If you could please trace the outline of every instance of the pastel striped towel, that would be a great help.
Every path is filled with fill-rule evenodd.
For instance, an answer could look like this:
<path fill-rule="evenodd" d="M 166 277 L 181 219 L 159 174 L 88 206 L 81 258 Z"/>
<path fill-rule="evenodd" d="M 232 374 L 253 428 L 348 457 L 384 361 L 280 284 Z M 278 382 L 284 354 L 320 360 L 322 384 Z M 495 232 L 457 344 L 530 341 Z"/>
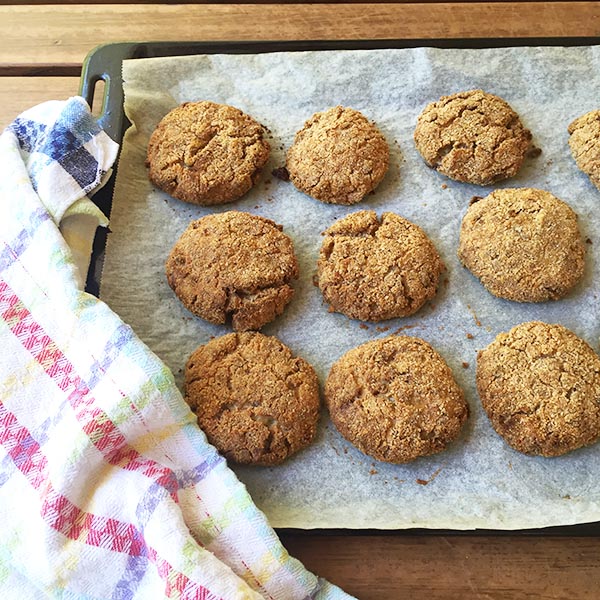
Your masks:
<path fill-rule="evenodd" d="M 290 557 L 239 481 L 197 427 L 168 370 L 105 304 L 80 290 L 82 274 L 75 261 L 87 253 L 81 232 L 107 222 L 87 197 L 104 180 L 116 155 L 116 145 L 99 129 L 81 97 L 64 102 L 48 102 L 22 114 L 0 137 L 0 523 L 0 597 L 5 600 L 13 598 L 116 599 L 192 598 L 213 599 L 342 599 L 351 597 L 308 571 L 296 560 Z"/>

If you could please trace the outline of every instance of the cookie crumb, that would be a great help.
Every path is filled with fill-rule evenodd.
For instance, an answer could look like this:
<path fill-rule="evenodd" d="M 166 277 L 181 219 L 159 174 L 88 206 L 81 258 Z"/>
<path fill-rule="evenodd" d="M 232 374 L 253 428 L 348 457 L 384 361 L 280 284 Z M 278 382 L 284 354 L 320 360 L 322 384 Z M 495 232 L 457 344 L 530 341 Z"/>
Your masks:
<path fill-rule="evenodd" d="M 272 175 L 276 178 L 287 182 L 290 178 L 289 173 L 286 167 L 282 166 L 283 167 L 278 167 L 272 170 Z"/>
<path fill-rule="evenodd" d="M 472 315 L 475 322 L 476 326 L 481 327 L 481 325 L 482 325 L 475 312 L 471 307 L 470 305 L 467 305 L 468 310 L 470 311 Z"/>
<path fill-rule="evenodd" d="M 542 153 L 542 149 L 536 146 L 533 146 L 527 151 L 526 156 L 528 158 L 535 158 L 539 157 Z"/>
<path fill-rule="evenodd" d="M 593 243 L 592 241 L 588 236 L 585 241 L 587 243 L 585 244 L 592 245 Z"/>
<path fill-rule="evenodd" d="M 462 365 L 463 369 L 468 369 L 470 365 L 468 362 L 464 362 L 463 360 Z"/>
<path fill-rule="evenodd" d="M 417 483 L 424 486 L 428 485 L 429 481 L 427 480 L 420 479 L 416 479 L 416 483 Z"/>
<path fill-rule="evenodd" d="M 448 186 L 446 183 L 442 183 L 444 184 L 441 184 L 441 188 L 445 190 L 446 188 L 447 190 Z"/>
<path fill-rule="evenodd" d="M 470 339 L 474 339 L 474 338 L 473 334 L 469 333 L 467 333 L 466 336 L 466 338 L 472 340 Z"/>
<path fill-rule="evenodd" d="M 359 327 L 364 330 L 368 330 L 369 329 L 368 325 L 365 324 L 365 323 L 361 323 L 360 322 Z"/>
<path fill-rule="evenodd" d="M 411 325 L 405 325 L 400 327 L 393 332 L 393 335 L 397 335 L 403 331 L 406 330 L 414 328 L 419 326 L 417 324 L 413 324 Z"/>

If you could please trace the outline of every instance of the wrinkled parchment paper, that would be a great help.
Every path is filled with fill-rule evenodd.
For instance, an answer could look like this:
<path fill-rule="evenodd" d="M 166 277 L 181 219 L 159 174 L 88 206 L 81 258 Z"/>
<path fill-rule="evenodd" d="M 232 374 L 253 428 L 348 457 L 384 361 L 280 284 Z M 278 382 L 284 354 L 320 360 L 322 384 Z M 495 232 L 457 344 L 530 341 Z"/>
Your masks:
<path fill-rule="evenodd" d="M 127 61 L 124 65 L 126 113 L 135 126 L 126 133 L 118 172 L 101 295 L 173 371 L 180 386 L 187 356 L 200 344 L 229 331 L 225 326 L 213 326 L 185 311 L 167 284 L 163 265 L 172 245 L 191 220 L 216 211 L 235 209 L 262 215 L 281 223 L 294 242 L 301 270 L 295 297 L 282 316 L 262 330 L 277 337 L 315 366 L 322 384 L 332 363 L 353 346 L 394 333 L 419 336 L 433 345 L 450 365 L 471 406 L 471 416 L 461 436 L 446 452 L 401 466 L 379 463 L 360 453 L 338 434 L 324 410 L 315 444 L 277 468 L 233 467 L 273 526 L 307 528 L 529 528 L 600 520 L 600 444 L 554 459 L 527 457 L 509 448 L 491 427 L 480 406 L 475 387 L 476 352 L 515 324 L 534 319 L 566 325 L 597 349 L 600 330 L 599 301 L 600 193 L 576 167 L 568 148 L 567 125 L 576 117 L 599 106 L 600 58 L 599 48 L 536 47 L 480 50 L 417 49 L 198 56 Z M 519 175 L 497 187 L 537 187 L 550 191 L 576 209 L 588 250 L 584 281 L 562 301 L 528 305 L 493 298 L 456 258 L 460 222 L 473 195 L 483 196 L 492 189 L 454 182 L 428 169 L 411 141 L 417 116 L 426 104 L 443 95 L 477 87 L 504 97 L 517 111 L 543 154 L 527 160 Z M 435 243 L 448 269 L 436 298 L 414 316 L 368 326 L 328 311 L 312 281 L 323 231 L 336 219 L 360 209 L 396 212 L 421 226 Z M 231 104 L 249 113 L 271 130 L 272 156 L 258 185 L 240 201 L 218 208 L 201 208 L 182 203 L 150 186 L 143 163 L 149 135 L 163 115 L 181 102 L 202 99 Z M 281 164 L 295 133 L 314 112 L 339 104 L 360 110 L 380 127 L 391 147 L 391 169 L 376 192 L 354 207 L 332 206 L 315 201 L 269 173 Z"/>

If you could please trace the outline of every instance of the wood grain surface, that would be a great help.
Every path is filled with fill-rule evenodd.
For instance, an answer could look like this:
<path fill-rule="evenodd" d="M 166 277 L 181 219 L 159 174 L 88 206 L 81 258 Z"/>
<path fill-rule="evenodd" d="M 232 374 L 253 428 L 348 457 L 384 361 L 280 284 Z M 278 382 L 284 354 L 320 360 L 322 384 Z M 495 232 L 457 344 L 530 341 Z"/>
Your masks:
<path fill-rule="evenodd" d="M 156 2 L 140 4 L 122 0 L 106 5 L 103 0 L 91 0 L 86 6 L 67 0 L 0 0 L 0 129 L 24 109 L 47 99 L 63 99 L 78 92 L 80 65 L 89 51 L 99 44 L 120 41 L 179 40 L 407 39 L 436 38 L 600 36 L 600 2 L 429 2 L 297 4 L 220 4 Z M 596 537 L 555 536 L 398 534 L 364 535 L 329 534 L 322 532 L 283 532 L 281 537 L 287 548 L 309 568 L 363 600 L 451 600 L 455 599 L 546 600 L 600 599 L 600 539 Z"/>
<path fill-rule="evenodd" d="M 79 77 L 0 77 L 0 131 L 7 125 L 20 113 L 30 107 L 44 101 L 54 99 L 63 100 L 78 93 Z"/>
<path fill-rule="evenodd" d="M 227 5 L 88 5 L 0 6 L 0 20 L 2 31 L 0 38 L 0 69 L 12 69 L 11 74 L 18 76 L 32 67 L 37 67 L 37 74 L 58 65 L 77 67 L 92 48 L 99 44 L 117 41 L 180 40 L 387 39 L 557 36 L 592 36 L 600 33 L 600 2 L 533 2 L 485 3 L 472 3 L 377 4 Z"/>
<path fill-rule="evenodd" d="M 599 596 L 600 576 L 599 560 L 600 542 L 597 538 L 582 538 L 498 536 L 352 536 L 333 536 L 298 534 L 283 534 L 282 538 L 290 553 L 298 558 L 312 571 L 338 584 L 361 600 L 451 600 L 455 599 L 504 600 L 597 600 Z"/>

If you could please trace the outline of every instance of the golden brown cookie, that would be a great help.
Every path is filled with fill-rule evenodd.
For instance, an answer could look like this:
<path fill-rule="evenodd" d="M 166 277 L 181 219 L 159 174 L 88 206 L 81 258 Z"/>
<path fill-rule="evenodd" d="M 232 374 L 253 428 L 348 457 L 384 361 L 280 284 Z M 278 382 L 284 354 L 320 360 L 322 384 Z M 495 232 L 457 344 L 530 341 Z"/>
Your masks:
<path fill-rule="evenodd" d="M 412 314 L 435 295 L 440 273 L 444 270 L 444 266 L 432 242 L 418 226 L 393 213 L 384 213 L 380 220 L 374 211 L 359 211 L 342 218 L 324 232 L 324 239 L 318 261 L 318 284 L 325 299 L 334 310 L 353 318 L 369 321 L 379 321 Z"/>
<path fill-rule="evenodd" d="M 287 153 L 286 166 L 289 176 L 295 187 L 314 198 L 329 203 L 349 205 L 357 203 L 367 194 L 374 190 L 383 178 L 389 166 L 389 148 L 384 137 L 373 123 L 369 122 L 361 113 L 352 109 L 338 106 L 312 116 L 296 135 L 294 142 Z"/>
<path fill-rule="evenodd" d="M 575 120 L 569 125 L 568 130 L 570 135 L 569 144 L 573 156 L 579 168 L 588 175 L 595 186 L 600 190 L 600 110 L 594 110 L 583 115 Z"/>
<path fill-rule="evenodd" d="M 261 465 L 275 465 L 310 444 L 315 435 L 320 409 L 318 381 L 314 369 L 302 358 L 294 357 L 289 348 L 277 339 L 254 332 L 229 334 L 212 340 L 196 349 L 187 362 L 185 373 L 185 399 L 197 416 L 199 425 L 205 432 L 209 441 L 227 458 L 237 463 Z"/>
<path fill-rule="evenodd" d="M 419 338 L 403 336 L 391 336 L 363 344 L 347 352 L 332 367 L 325 384 L 325 398 L 332 420 L 342 435 L 363 452 L 379 460 L 394 463 L 406 463 L 418 457 L 440 452 L 457 437 L 470 412 L 461 389 L 454 380 L 452 372 L 440 355 L 427 343 Z"/>
<path fill-rule="evenodd" d="M 257 181 L 262 168 L 269 158 L 270 150 L 269 144 L 263 139 L 265 132 L 263 126 L 237 108 L 207 101 L 185 103 L 174 109 L 163 118 L 151 136 L 148 147 L 146 164 L 149 168 L 149 178 L 153 184 L 178 199 L 200 205 L 216 205 L 233 201 L 247 192 Z"/>
<path fill-rule="evenodd" d="M 589 345 L 563 326 L 536 322 L 527 322 L 497 336 L 494 342 L 478 354 L 476 382 L 481 401 L 495 430 L 511 446 L 522 453 L 546 456 L 558 456 L 595 442 L 600 436 L 600 358 Z"/>
<path fill-rule="evenodd" d="M 576 214 L 567 204 L 545 191 L 529 188 L 496 190 L 483 199 L 478 199 L 471 204 L 462 222 L 458 255 L 461 260 L 492 294 L 507 299 L 522 302 L 540 302 L 562 298 L 576 285 L 583 275 L 584 269 L 585 247 L 579 231 Z"/>
<path fill-rule="evenodd" d="M 414 139 L 417 148 L 428 166 L 457 181 L 486 185 L 514 176 L 520 169 L 531 143 L 531 133 L 522 124 L 518 115 L 503 99 L 480 90 L 472 90 L 442 97 L 439 101 L 428 104 L 418 118 Z"/>
<path fill-rule="evenodd" d="M 233 328 L 238 331 L 258 329 L 281 314 L 295 292 L 289 283 L 298 277 L 298 267 L 291 239 L 282 232 L 282 226 L 262 217 L 242 212 L 230 211 L 225 213 L 209 215 L 191 223 L 173 247 L 166 263 L 166 273 L 169 284 L 186 308 L 195 314 L 213 323 L 222 324 L 231 318 Z"/>

